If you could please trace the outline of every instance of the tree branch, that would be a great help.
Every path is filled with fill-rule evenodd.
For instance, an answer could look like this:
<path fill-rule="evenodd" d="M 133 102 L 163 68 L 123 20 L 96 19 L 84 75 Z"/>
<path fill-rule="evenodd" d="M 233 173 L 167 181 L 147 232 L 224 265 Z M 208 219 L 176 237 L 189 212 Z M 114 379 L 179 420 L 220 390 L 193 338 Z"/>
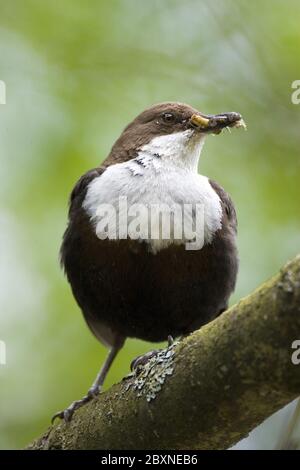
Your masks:
<path fill-rule="evenodd" d="M 163 351 L 136 374 L 129 376 L 80 410 L 76 412 L 70 424 L 63 423 L 50 427 L 47 432 L 27 448 L 34 449 L 225 449 L 236 443 L 269 416 L 300 395 L 300 366 L 293 365 L 291 360 L 293 340 L 300 339 L 300 256 L 297 256 L 274 277 L 215 320 L 186 338 Z"/>

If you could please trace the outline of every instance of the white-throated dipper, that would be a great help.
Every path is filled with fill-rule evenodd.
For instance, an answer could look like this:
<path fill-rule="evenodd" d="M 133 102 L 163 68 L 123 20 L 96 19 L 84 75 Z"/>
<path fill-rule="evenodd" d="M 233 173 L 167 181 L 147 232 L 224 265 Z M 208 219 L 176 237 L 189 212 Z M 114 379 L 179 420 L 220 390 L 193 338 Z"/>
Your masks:
<path fill-rule="evenodd" d="M 110 153 L 102 165 L 85 173 L 76 184 L 70 196 L 69 218 L 61 249 L 61 261 L 76 300 L 89 327 L 96 337 L 110 349 L 107 358 L 88 394 L 54 416 L 70 420 L 74 411 L 99 393 L 112 362 L 128 337 L 158 342 L 189 333 L 215 318 L 227 308 L 229 296 L 234 290 L 238 268 L 236 241 L 237 220 L 234 205 L 229 195 L 214 181 L 197 173 L 198 163 L 205 138 L 209 133 L 219 134 L 226 127 L 244 127 L 244 122 L 240 114 L 233 112 L 214 115 L 205 115 L 186 104 L 167 102 L 152 106 L 141 113 L 127 126 L 113 146 Z M 200 246 L 186 245 L 193 240 L 185 231 L 184 222 L 190 222 L 201 242 Z M 162 218 L 169 210 L 171 229 L 166 228 L 167 237 L 162 231 Z M 161 210 L 159 218 L 154 222 L 152 207 Z M 180 215 L 179 231 L 175 231 L 175 214 Z M 139 207 L 138 222 L 133 220 L 133 213 L 137 214 Z M 202 215 L 198 226 L 196 219 L 197 214 Z M 153 235 L 151 228 L 159 230 Z M 184 212 L 185 206 L 191 210 Z"/>

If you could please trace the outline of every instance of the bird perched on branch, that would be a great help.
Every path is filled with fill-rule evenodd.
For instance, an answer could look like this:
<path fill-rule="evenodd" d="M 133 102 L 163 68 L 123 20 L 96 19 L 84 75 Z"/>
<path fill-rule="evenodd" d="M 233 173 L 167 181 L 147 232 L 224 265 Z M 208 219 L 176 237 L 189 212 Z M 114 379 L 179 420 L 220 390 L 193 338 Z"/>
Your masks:
<path fill-rule="evenodd" d="M 70 196 L 69 218 L 61 249 L 61 261 L 76 300 L 90 329 L 99 340 L 109 348 L 108 356 L 93 385 L 85 396 L 54 416 L 70 420 L 75 410 L 98 395 L 111 364 L 128 337 L 155 342 L 190 333 L 216 317 L 227 308 L 229 296 L 234 290 L 238 268 L 238 258 L 236 244 L 236 212 L 231 198 L 216 182 L 198 173 L 198 162 L 206 136 L 211 133 L 218 134 L 226 127 L 241 127 L 245 125 L 240 114 L 232 112 L 215 115 L 205 115 L 186 104 L 168 102 L 152 106 L 141 113 L 126 127 L 113 146 L 109 155 L 101 165 L 87 172 L 79 179 Z M 143 358 L 138 358 L 135 364 L 141 363 Z"/>

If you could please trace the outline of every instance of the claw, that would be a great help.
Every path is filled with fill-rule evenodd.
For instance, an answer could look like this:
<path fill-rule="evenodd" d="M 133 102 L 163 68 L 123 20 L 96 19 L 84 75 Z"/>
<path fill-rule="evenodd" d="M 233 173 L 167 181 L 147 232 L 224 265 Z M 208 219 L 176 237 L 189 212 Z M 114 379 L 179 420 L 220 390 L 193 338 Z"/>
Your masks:
<path fill-rule="evenodd" d="M 118 352 L 124 344 L 124 338 L 118 337 L 117 336 L 115 345 L 110 350 L 106 359 L 95 380 L 93 384 L 90 388 L 87 394 L 80 400 L 75 401 L 67 408 L 63 411 L 60 411 L 53 415 L 51 422 L 53 424 L 56 418 L 64 419 L 65 423 L 70 422 L 75 411 L 99 395 L 100 391 L 110 367 Z"/>
<path fill-rule="evenodd" d="M 51 424 L 53 425 L 56 418 L 64 419 L 64 411 L 60 411 L 56 413 L 52 416 L 51 420 Z"/>
<path fill-rule="evenodd" d="M 148 352 L 142 355 L 138 356 L 134 359 L 132 361 L 130 365 L 130 369 L 131 371 L 135 371 L 139 366 L 144 366 L 150 359 L 158 354 L 161 350 L 162 349 L 157 349 Z M 173 336 L 169 335 L 168 336 L 167 340 L 168 342 L 168 347 L 172 346 L 174 342 Z"/>
<path fill-rule="evenodd" d="M 158 349 L 159 350 L 154 350 L 150 351 L 147 353 L 139 356 L 134 359 L 133 360 L 130 365 L 131 372 L 132 371 L 136 370 L 139 366 L 144 366 L 150 359 L 156 355 L 157 355 L 160 350 Z"/>
<path fill-rule="evenodd" d="M 80 400 L 74 401 L 69 407 L 62 411 L 60 411 L 54 414 L 51 420 L 52 425 L 53 424 L 56 418 L 64 419 L 65 423 L 66 423 L 70 422 L 75 411 L 80 408 L 85 404 L 95 398 L 99 395 L 100 389 L 92 388 L 88 391 L 88 392 L 86 396 L 85 396 Z"/>

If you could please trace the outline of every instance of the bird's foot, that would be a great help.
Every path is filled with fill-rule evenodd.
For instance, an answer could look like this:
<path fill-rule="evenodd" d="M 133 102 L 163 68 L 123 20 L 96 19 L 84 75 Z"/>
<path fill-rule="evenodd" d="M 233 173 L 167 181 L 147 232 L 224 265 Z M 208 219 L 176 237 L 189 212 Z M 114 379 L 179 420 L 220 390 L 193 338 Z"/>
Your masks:
<path fill-rule="evenodd" d="M 148 352 L 142 355 L 137 356 L 131 363 L 130 366 L 131 371 L 135 371 L 138 367 L 143 367 L 151 358 L 156 356 L 161 350 L 162 349 L 156 349 Z M 168 347 L 169 347 L 173 344 L 174 340 L 172 336 L 170 334 L 168 337 Z"/>
<path fill-rule="evenodd" d="M 139 368 L 137 367 L 142 367 L 146 365 L 146 364 L 150 359 L 154 357 L 162 350 L 158 349 L 155 349 L 157 350 L 152 350 L 142 355 L 137 356 L 135 359 L 133 359 L 130 365 L 130 366 L 131 371 L 135 371 Z"/>
<path fill-rule="evenodd" d="M 80 408 L 84 405 L 89 402 L 94 398 L 98 396 L 100 392 L 100 388 L 92 387 L 91 387 L 88 392 L 82 399 L 75 401 L 68 407 L 64 410 L 58 412 L 54 414 L 51 420 L 52 425 L 57 417 L 58 418 L 63 419 L 66 423 L 71 421 L 73 415 L 76 410 Z"/>

